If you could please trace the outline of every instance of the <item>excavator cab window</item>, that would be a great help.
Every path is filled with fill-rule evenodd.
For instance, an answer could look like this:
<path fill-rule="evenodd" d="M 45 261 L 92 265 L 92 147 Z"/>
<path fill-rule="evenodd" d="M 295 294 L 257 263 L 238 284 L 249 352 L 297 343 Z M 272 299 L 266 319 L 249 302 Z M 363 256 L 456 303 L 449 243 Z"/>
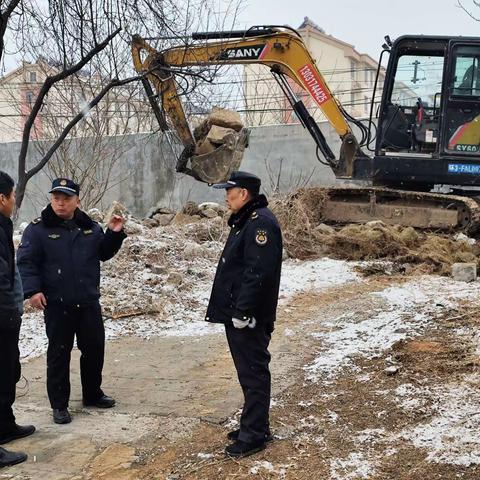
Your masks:
<path fill-rule="evenodd" d="M 400 49 L 396 58 L 396 64 L 392 70 L 395 74 L 389 97 L 384 105 L 381 125 L 382 129 L 381 148 L 384 152 L 402 152 L 428 154 L 437 150 L 438 146 L 441 92 L 445 57 L 444 50 L 426 48 L 423 51 L 421 45 L 408 45 Z"/>
<path fill-rule="evenodd" d="M 449 94 L 446 112 L 447 131 L 446 140 L 446 150 L 460 155 L 477 155 L 480 150 L 480 44 L 460 45 L 452 46 L 452 64 Z"/>

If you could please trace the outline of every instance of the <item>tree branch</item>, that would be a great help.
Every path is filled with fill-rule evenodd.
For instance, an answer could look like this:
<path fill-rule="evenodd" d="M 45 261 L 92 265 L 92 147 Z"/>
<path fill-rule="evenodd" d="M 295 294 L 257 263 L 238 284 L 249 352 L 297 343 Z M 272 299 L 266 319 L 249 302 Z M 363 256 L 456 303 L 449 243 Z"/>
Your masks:
<path fill-rule="evenodd" d="M 25 175 L 27 180 L 29 179 L 37 173 L 44 167 L 75 125 L 85 116 L 85 110 L 89 111 L 97 105 L 108 92 L 112 88 L 136 81 L 140 80 L 143 76 L 136 76 L 121 80 L 115 79 L 105 86 L 97 96 L 91 101 L 89 103 L 82 112 L 78 113 L 66 126 L 61 134 L 36 166 L 29 170 Z"/>
<path fill-rule="evenodd" d="M 31 131 L 35 121 L 42 106 L 45 97 L 54 84 L 78 72 L 93 58 L 106 47 L 109 43 L 122 29 L 118 28 L 102 42 L 98 44 L 93 48 L 78 62 L 69 68 L 63 70 L 57 74 L 46 78 L 37 97 L 34 105 L 25 124 L 23 132 L 21 149 L 19 154 L 18 169 L 19 180 L 26 174 L 26 158 Z"/>

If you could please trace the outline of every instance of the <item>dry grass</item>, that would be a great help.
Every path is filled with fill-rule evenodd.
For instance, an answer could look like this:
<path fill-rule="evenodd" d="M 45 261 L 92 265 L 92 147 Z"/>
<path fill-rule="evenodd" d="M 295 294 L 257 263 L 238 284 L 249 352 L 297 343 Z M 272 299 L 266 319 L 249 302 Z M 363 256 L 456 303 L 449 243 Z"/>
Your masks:
<path fill-rule="evenodd" d="M 289 256 L 303 260 L 316 258 L 327 254 L 337 258 L 351 260 L 390 260 L 397 263 L 412 264 L 423 271 L 444 274 L 450 273 L 452 263 L 463 262 L 471 262 L 478 263 L 478 256 L 480 249 L 477 243 L 471 244 L 465 240 L 457 240 L 451 235 L 417 231 L 411 227 L 389 226 L 379 221 L 361 225 L 352 224 L 329 230 L 318 226 L 322 223 L 322 207 L 326 196 L 325 189 L 319 188 L 300 189 L 288 197 L 277 197 L 271 203 L 272 208 L 280 222 L 283 230 L 285 248 Z"/>

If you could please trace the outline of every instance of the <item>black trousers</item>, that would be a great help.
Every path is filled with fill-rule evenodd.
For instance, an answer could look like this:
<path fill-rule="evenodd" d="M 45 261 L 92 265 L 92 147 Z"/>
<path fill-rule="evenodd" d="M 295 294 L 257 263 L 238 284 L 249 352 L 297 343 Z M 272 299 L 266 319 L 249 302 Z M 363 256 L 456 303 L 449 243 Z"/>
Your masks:
<path fill-rule="evenodd" d="M 20 326 L 6 329 L 0 329 L 0 433 L 7 431 L 15 424 L 15 417 L 13 413 L 12 406 L 15 400 L 16 388 L 16 384 L 19 380 L 21 375 L 21 370 L 19 349 L 18 345 L 19 339 Z"/>
<path fill-rule="evenodd" d="M 269 413 L 271 393 L 271 377 L 269 369 L 270 355 L 268 348 L 271 337 L 271 329 L 269 325 L 263 325 L 259 321 L 254 329 L 247 327 L 239 329 L 226 324 L 226 334 L 230 350 L 244 396 L 244 404 L 241 416 L 239 440 L 250 443 L 263 439 L 269 430 Z"/>
<path fill-rule="evenodd" d="M 55 409 L 63 409 L 68 407 L 70 392 L 70 362 L 75 336 L 77 340 L 77 345 L 81 353 L 80 366 L 83 400 L 90 402 L 95 401 L 103 395 L 101 388 L 105 345 L 105 334 L 100 304 L 96 303 L 88 306 L 74 306 L 68 307 L 56 304 L 48 305 L 44 312 L 47 336 L 49 340 L 47 354 L 47 389 L 51 407 Z"/>

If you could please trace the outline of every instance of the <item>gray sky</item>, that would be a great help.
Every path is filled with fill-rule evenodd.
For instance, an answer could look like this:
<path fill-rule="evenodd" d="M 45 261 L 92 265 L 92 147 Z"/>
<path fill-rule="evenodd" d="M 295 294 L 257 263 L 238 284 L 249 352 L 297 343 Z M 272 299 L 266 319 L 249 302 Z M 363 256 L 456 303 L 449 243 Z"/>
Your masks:
<path fill-rule="evenodd" d="M 329 34 L 352 45 L 361 53 L 367 53 L 376 60 L 381 50 L 384 35 L 388 34 L 393 39 L 403 34 L 422 34 L 480 36 L 480 22 L 476 22 L 457 6 L 457 0 L 321 0 L 245 0 L 245 6 L 239 17 L 239 21 L 242 27 L 258 24 L 288 24 L 293 27 L 298 27 L 306 15 Z M 480 8 L 474 6 L 472 0 L 462 0 L 464 5 L 480 18 Z"/>

